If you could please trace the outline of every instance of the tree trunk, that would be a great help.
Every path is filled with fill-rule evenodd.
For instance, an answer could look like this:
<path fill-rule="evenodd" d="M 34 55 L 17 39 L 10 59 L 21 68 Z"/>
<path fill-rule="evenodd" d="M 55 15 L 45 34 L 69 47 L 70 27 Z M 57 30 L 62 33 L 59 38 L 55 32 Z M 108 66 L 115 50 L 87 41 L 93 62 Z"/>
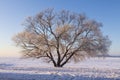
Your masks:
<path fill-rule="evenodd" d="M 57 62 L 57 64 L 53 59 L 52 62 L 55 68 L 56 67 L 64 67 L 59 63 L 61 62 Z"/>
<path fill-rule="evenodd" d="M 64 67 L 61 65 L 54 65 L 54 67 Z"/>
<path fill-rule="evenodd" d="M 64 67 L 59 63 L 61 62 L 59 62 L 55 64 L 54 67 Z"/>

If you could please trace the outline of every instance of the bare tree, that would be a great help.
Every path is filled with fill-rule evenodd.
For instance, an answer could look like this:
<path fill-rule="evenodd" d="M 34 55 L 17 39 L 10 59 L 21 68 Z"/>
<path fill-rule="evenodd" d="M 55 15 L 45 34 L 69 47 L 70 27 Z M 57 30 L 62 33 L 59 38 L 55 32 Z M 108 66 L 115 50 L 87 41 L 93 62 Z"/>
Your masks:
<path fill-rule="evenodd" d="M 23 56 L 26 57 L 42 58 L 46 60 L 47 62 L 51 62 L 53 63 L 55 67 L 62 67 L 68 62 L 72 60 L 77 61 L 79 61 L 86 58 L 93 57 L 97 55 L 102 55 L 107 54 L 111 42 L 107 36 L 103 36 L 103 35 L 100 28 L 101 28 L 102 24 L 95 21 L 96 20 L 91 20 L 87 18 L 84 14 L 79 14 L 64 10 L 61 11 L 57 13 L 52 9 L 46 9 L 35 16 L 27 18 L 24 24 L 25 28 L 25 29 L 23 32 L 19 33 L 13 37 L 14 42 L 23 49 L 22 52 L 24 53 Z"/>

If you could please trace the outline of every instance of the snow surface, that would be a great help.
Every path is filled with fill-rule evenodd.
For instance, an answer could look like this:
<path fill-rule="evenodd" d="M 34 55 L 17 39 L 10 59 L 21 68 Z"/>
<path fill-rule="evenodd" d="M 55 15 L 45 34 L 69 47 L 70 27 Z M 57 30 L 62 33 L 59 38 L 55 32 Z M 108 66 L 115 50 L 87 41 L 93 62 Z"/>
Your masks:
<path fill-rule="evenodd" d="M 0 80 L 120 80 L 120 58 L 114 58 L 108 57 L 110 58 L 95 58 L 86 60 L 79 63 L 70 63 L 66 65 L 62 68 L 55 68 L 50 64 L 46 64 L 40 60 L 30 59 L 11 58 L 0 58 Z"/>

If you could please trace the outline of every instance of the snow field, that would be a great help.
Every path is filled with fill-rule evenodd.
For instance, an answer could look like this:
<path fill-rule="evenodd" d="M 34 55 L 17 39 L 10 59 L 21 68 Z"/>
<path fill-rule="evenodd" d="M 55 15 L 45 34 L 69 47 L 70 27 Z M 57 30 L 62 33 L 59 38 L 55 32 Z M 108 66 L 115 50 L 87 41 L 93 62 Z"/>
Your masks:
<path fill-rule="evenodd" d="M 100 58 L 96 58 L 83 61 L 79 63 L 70 63 L 65 66 L 62 68 L 55 68 L 50 64 L 46 64 L 44 63 L 40 60 L 27 59 L 11 58 L 0 58 L 0 80 L 120 80 L 120 58 L 104 58 L 106 59 Z"/>

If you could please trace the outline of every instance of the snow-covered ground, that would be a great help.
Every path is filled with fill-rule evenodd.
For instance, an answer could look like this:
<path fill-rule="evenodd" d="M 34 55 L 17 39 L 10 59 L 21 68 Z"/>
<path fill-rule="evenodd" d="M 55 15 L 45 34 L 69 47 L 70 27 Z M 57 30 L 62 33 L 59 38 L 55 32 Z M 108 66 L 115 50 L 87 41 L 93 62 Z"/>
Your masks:
<path fill-rule="evenodd" d="M 62 68 L 55 68 L 50 64 L 46 64 L 39 60 L 29 59 L 11 58 L 0 58 L 0 80 L 120 80 L 120 58 L 114 58 L 108 57 L 110 58 L 95 58 L 86 60 L 79 63 L 70 63 L 66 65 Z"/>

